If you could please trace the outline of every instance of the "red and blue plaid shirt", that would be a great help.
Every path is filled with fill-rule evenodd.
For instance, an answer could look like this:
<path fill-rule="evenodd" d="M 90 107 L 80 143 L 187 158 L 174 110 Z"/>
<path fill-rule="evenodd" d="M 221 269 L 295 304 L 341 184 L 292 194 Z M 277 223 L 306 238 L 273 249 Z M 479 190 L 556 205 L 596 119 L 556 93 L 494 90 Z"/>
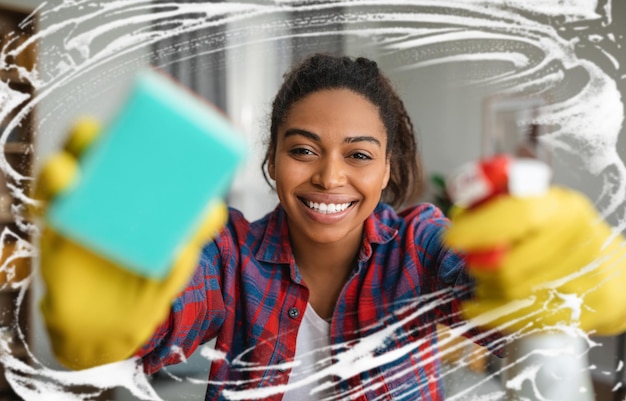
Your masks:
<path fill-rule="evenodd" d="M 436 335 L 436 323 L 457 327 L 460 333 L 493 350 L 500 346 L 496 334 L 482 333 L 463 323 L 459 313 L 460 302 L 472 295 L 461 257 L 442 246 L 441 235 L 449 223 L 439 210 L 430 204 L 421 204 L 398 214 L 389 206 L 381 203 L 364 223 L 364 233 L 357 266 L 340 294 L 331 323 L 331 346 L 332 364 L 312 368 L 311 373 L 332 385 L 339 399 L 362 400 L 443 400 Z M 199 345 L 217 337 L 206 396 L 206 400 L 247 399 L 281 400 L 296 350 L 296 336 L 308 301 L 308 291 L 298 271 L 290 244 L 285 211 L 280 205 L 274 211 L 258 221 L 250 223 L 237 211 L 231 210 L 228 224 L 218 237 L 204 248 L 198 268 L 190 283 L 175 301 L 169 317 L 140 352 L 147 373 L 157 372 L 163 365 L 180 363 L 182 354 L 189 356 Z"/>

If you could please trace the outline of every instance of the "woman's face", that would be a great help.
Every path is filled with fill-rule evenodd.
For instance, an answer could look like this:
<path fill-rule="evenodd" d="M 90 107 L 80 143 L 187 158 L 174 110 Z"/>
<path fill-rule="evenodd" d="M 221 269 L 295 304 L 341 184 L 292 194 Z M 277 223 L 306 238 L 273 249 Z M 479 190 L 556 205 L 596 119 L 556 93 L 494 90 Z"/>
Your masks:
<path fill-rule="evenodd" d="M 387 141 L 386 132 L 377 107 L 365 98 L 348 89 L 331 89 L 312 93 L 292 105 L 283 124 L 278 129 L 275 153 L 268 166 L 269 175 L 274 180 L 278 196 L 287 214 L 292 239 L 322 244 L 332 243 L 346 239 L 360 239 L 364 220 L 371 214 L 389 180 L 390 166 L 386 153 Z"/>

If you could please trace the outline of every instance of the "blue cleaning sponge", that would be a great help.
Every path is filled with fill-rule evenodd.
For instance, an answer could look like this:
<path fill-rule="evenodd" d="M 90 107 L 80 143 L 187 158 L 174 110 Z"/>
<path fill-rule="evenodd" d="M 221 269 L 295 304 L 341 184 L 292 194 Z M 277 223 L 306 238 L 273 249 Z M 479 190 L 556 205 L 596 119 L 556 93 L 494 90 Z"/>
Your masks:
<path fill-rule="evenodd" d="M 76 185 L 56 197 L 50 205 L 46 214 L 47 223 L 58 232 L 138 274 L 155 279 L 164 278 L 181 250 L 190 239 L 208 213 L 209 203 L 224 196 L 239 165 L 246 155 L 246 147 L 242 137 L 221 113 L 164 75 L 150 70 L 142 73 L 137 77 L 128 99 L 117 116 L 80 158 L 80 176 Z"/>

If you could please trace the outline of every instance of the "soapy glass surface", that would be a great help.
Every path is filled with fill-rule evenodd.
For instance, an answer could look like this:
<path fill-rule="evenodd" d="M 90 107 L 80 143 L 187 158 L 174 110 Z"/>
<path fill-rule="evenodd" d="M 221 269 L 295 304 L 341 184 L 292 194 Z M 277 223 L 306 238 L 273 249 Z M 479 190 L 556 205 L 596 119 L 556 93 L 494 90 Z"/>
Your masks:
<path fill-rule="evenodd" d="M 57 4 L 43 3 L 37 8 L 39 30 L 29 41 L 39 41 L 40 60 L 36 70 L 21 69 L 11 61 L 30 44 L 0 48 L 0 69 L 15 71 L 37 90 L 33 97 L 0 82 L 1 142 L 7 141 L 9 134 L 27 118 L 28 113 L 37 108 L 37 155 L 43 155 L 54 144 L 53 131 L 62 132 L 59 115 L 80 113 L 83 103 L 94 102 L 107 91 L 97 81 L 114 82 L 141 64 L 152 63 L 160 68 L 171 69 L 188 61 L 207 75 L 228 73 L 229 58 L 250 47 L 271 45 L 275 50 L 272 59 L 259 58 L 255 62 L 288 66 L 293 52 L 303 54 L 341 43 L 364 54 L 372 54 L 401 90 L 434 69 L 447 69 L 449 81 L 458 87 L 470 87 L 480 92 L 537 93 L 549 94 L 541 116 L 525 122 L 547 126 L 544 137 L 562 158 L 564 164 L 599 183 L 592 195 L 603 215 L 620 231 L 626 224 L 626 169 L 617 147 L 624 117 L 625 70 L 618 57 L 625 43 L 618 27 L 623 24 L 610 1 L 546 1 L 542 2 L 510 1 L 503 7 L 500 1 L 334 1 L 309 3 L 284 0 L 242 2 L 150 2 L 142 0 L 100 3 L 65 0 Z M 8 351 L 0 353 L 9 383 L 24 400 L 36 400 L 57 395 L 60 399 L 85 400 L 108 388 L 125 387 L 140 399 L 160 399 L 133 360 L 82 372 L 63 372 L 35 347 L 29 350 L 31 366 L 23 363 Z M 417 125 L 426 128 L 420 130 L 426 153 L 442 148 L 428 145 L 437 135 L 429 130 L 420 105 L 438 100 L 434 93 L 408 94 L 401 91 Z M 33 177 L 23 176 L 3 157 L 0 167 L 9 178 L 12 195 L 29 203 L 27 187 Z M 24 235 L 4 227 L 0 239 L 15 238 L 18 246 L 10 251 L 12 257 L 36 258 L 36 250 Z M 359 355 L 344 359 L 345 369 L 355 374 L 377 362 Z M 366 353 L 392 335 L 381 321 L 379 335 L 361 340 Z M 37 229 L 22 218 L 24 210 L 13 208 L 21 230 L 36 235 Z M 22 292 L 37 285 L 32 275 L 13 284 Z M 208 360 L 224 357 L 206 348 L 200 352 Z M 415 304 L 450 301 L 449 295 L 433 300 L 415 300 Z M 234 119 L 246 123 L 244 111 L 231 111 Z M 256 394 L 234 392 L 228 397 L 239 400 Z M 442 371 L 444 379 L 453 377 L 459 366 Z M 78 384 L 92 386 L 89 391 L 70 393 Z M 588 349 L 601 348 L 601 344 L 588 338 Z M 195 380 L 198 393 L 203 393 L 206 382 Z M 471 388 L 449 398 L 462 400 Z M 7 349 L 8 339 L 0 336 L 0 347 Z M 25 342 L 25 335 L 21 332 L 13 341 Z M 449 160 L 450 168 L 460 164 L 463 160 Z M 493 392 L 488 399 L 497 399 L 503 393 Z M 36 19 L 29 17 L 23 24 L 34 24 Z M 0 270 L 11 270 L 8 260 Z M 322 379 L 327 372 L 320 371 L 315 373 Z M 263 389 L 263 394 L 279 390 Z"/>

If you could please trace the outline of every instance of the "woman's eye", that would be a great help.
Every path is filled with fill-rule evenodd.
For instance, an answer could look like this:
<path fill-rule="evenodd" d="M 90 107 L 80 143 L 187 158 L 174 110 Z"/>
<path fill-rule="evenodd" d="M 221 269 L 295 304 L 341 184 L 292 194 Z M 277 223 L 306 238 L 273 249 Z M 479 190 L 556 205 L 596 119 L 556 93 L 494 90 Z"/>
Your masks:
<path fill-rule="evenodd" d="M 371 157 L 368 155 L 364 153 L 360 152 L 356 152 L 351 155 L 352 158 L 359 160 L 371 160 Z"/>
<path fill-rule="evenodd" d="M 312 155 L 314 154 L 310 149 L 306 148 L 295 148 L 289 151 L 293 155 L 299 155 L 301 156 Z"/>

